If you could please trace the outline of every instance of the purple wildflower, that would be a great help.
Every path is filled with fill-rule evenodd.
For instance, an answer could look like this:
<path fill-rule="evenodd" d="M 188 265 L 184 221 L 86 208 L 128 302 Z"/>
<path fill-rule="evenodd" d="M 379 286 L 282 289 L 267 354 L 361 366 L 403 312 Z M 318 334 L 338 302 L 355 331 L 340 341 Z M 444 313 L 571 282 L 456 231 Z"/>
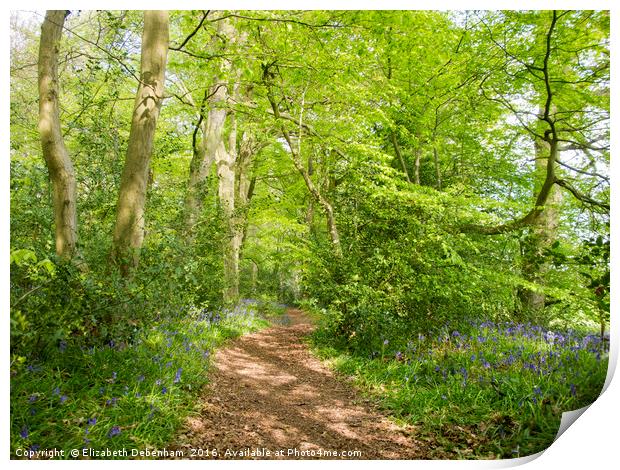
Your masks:
<path fill-rule="evenodd" d="M 121 432 L 119 426 L 113 426 L 108 433 L 108 437 L 111 438 L 120 434 Z"/>
<path fill-rule="evenodd" d="M 68 397 L 67 396 L 63 394 L 64 395 L 60 396 L 60 400 L 59 398 L 61 404 L 65 403 L 65 401 L 66 401 Z"/>
<path fill-rule="evenodd" d="M 89 425 L 87 426 L 92 426 L 96 424 L 97 420 L 96 418 L 89 418 L 87 424 Z"/>
<path fill-rule="evenodd" d="M 161 392 L 162 394 L 166 394 L 168 391 L 167 387 L 165 386 L 163 386 Z"/>
<path fill-rule="evenodd" d="M 20 435 L 23 439 L 27 439 L 29 435 L 29 433 L 28 428 L 24 425 L 20 431 Z"/>
<path fill-rule="evenodd" d="M 570 386 L 570 391 L 572 397 L 576 396 L 576 387 L 575 385 L 571 383 Z"/>
<path fill-rule="evenodd" d="M 181 378 L 182 368 L 179 368 L 176 372 L 174 380 L 174 383 L 178 383 L 179 382 Z"/>
<path fill-rule="evenodd" d="M 145 380 L 145 376 L 144 375 L 140 375 L 139 377 L 138 375 L 137 381 L 139 382 L 143 382 Z"/>

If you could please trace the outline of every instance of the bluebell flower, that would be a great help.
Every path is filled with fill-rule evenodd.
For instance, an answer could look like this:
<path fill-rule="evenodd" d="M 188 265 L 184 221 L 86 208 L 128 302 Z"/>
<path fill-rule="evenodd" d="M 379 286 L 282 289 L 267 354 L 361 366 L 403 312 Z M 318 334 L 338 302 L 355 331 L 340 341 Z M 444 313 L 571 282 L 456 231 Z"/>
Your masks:
<path fill-rule="evenodd" d="M 389 344 L 389 340 L 387 339 L 386 338 L 383 342 L 384 345 L 388 345 Z"/>
<path fill-rule="evenodd" d="M 139 382 L 143 382 L 145 380 L 145 376 L 143 375 L 141 375 L 137 377 L 137 381 Z"/>
<path fill-rule="evenodd" d="M 572 382 L 570 385 L 570 392 L 573 397 L 576 396 L 576 387 Z"/>
<path fill-rule="evenodd" d="M 33 403 L 37 401 L 38 397 L 34 394 L 30 396 L 28 400 L 30 402 L 28 403 Z"/>
<path fill-rule="evenodd" d="M 27 439 L 29 435 L 29 433 L 28 429 L 25 425 L 21 428 L 20 432 L 20 436 L 24 439 Z"/>
<path fill-rule="evenodd" d="M 65 401 L 66 401 L 68 397 L 67 396 L 63 394 L 63 395 L 59 397 L 61 398 L 59 400 L 62 405 Z"/>
<path fill-rule="evenodd" d="M 91 426 L 95 425 L 97 421 L 96 417 L 94 418 L 89 418 L 87 422 L 88 425 Z"/>
<path fill-rule="evenodd" d="M 182 368 L 179 368 L 175 374 L 174 383 L 178 383 L 179 382 L 181 378 Z"/>
<path fill-rule="evenodd" d="M 59 395 L 60 393 L 60 389 L 61 388 L 58 387 L 54 388 L 53 393 L 53 395 Z"/>
<path fill-rule="evenodd" d="M 120 434 L 121 432 L 119 426 L 113 426 L 108 433 L 108 437 L 111 438 Z"/>
<path fill-rule="evenodd" d="M 163 386 L 161 392 L 162 394 L 166 394 L 168 391 L 167 387 L 165 386 Z"/>

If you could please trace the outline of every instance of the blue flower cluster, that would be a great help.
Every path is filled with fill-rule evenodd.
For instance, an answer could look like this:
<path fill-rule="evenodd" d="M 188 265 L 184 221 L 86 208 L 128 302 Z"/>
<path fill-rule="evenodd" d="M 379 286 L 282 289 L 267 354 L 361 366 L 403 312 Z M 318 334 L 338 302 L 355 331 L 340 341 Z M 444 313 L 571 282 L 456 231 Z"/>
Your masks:
<path fill-rule="evenodd" d="M 128 369 L 103 370 L 103 376 L 93 382 L 93 388 L 97 390 L 101 408 L 99 412 L 84 418 L 78 418 L 82 423 L 84 447 L 90 445 L 94 429 L 105 426 L 96 434 L 111 439 L 120 435 L 125 427 L 123 423 L 113 422 L 120 415 L 112 410 L 126 400 L 142 402 L 148 410 L 145 420 L 151 420 L 159 410 L 153 403 L 158 399 L 166 399 L 175 392 L 175 388 L 183 386 L 184 364 L 195 364 L 206 361 L 211 357 L 212 339 L 211 329 L 226 322 L 253 322 L 257 314 L 256 301 L 245 299 L 235 307 L 215 310 L 191 307 L 184 308 L 160 321 L 136 339 L 135 344 L 118 344 L 111 339 L 102 347 L 81 347 L 84 356 L 113 357 L 117 355 L 144 355 L 146 351 L 152 351 L 151 361 L 154 367 L 148 367 L 132 376 L 128 376 Z M 36 436 L 38 405 L 50 409 L 80 401 L 81 397 L 68 382 L 63 382 L 53 386 L 49 392 L 39 389 L 35 392 L 30 391 L 25 397 L 31 419 L 27 419 L 19 426 L 19 436 L 34 449 L 38 445 L 31 442 Z M 46 371 L 38 364 L 33 363 L 25 367 L 25 374 L 38 374 Z M 71 347 L 70 342 L 63 340 L 58 343 L 57 353 L 63 357 Z"/>

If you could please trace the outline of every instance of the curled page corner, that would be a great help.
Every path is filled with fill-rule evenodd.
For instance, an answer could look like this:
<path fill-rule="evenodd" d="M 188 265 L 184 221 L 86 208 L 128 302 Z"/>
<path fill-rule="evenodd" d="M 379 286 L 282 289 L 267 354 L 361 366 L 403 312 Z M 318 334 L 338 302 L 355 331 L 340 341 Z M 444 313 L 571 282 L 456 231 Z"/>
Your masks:
<path fill-rule="evenodd" d="M 587 405 L 587 406 L 574 410 L 563 412 L 562 415 L 560 425 L 557 433 L 554 439 L 554 443 L 583 413 L 592 405 Z"/>

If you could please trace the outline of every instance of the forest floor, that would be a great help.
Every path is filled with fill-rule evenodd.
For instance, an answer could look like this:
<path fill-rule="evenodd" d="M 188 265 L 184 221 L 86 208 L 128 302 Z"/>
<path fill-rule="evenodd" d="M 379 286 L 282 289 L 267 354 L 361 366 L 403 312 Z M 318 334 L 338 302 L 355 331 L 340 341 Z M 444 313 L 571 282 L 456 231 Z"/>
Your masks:
<path fill-rule="evenodd" d="M 190 417 L 177 439 L 175 449 L 184 450 L 185 458 L 263 459 L 268 458 L 295 459 L 319 458 L 334 459 L 424 459 L 424 444 L 415 440 L 415 427 L 398 426 L 387 419 L 345 379 L 338 377 L 318 359 L 311 354 L 304 339 L 313 329 L 312 321 L 300 310 L 289 309 L 280 324 L 236 339 L 227 347 L 218 351 L 209 372 L 210 381 L 205 389 L 199 405 L 201 412 Z"/>

